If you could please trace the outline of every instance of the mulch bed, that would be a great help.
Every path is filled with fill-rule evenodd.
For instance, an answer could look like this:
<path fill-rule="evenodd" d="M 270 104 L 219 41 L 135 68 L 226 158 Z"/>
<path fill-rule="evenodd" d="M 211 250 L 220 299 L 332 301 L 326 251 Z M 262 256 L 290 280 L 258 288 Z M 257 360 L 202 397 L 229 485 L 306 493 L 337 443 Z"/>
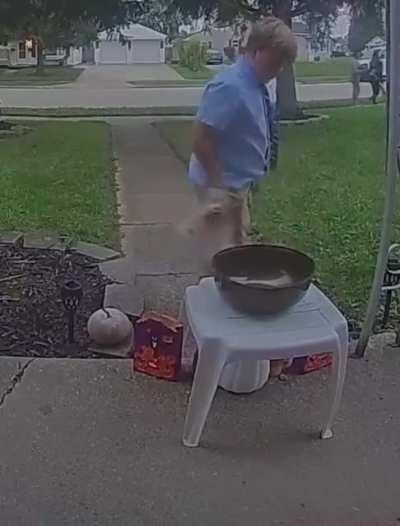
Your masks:
<path fill-rule="evenodd" d="M 52 250 L 26 249 L 0 245 L 0 356 L 12 356 L 36 358 L 64 357 L 81 358 L 93 357 L 88 348 L 87 321 L 92 313 L 102 307 L 105 289 L 109 281 L 103 276 L 94 260 L 72 252 L 70 253 Z M 83 287 L 83 301 L 77 313 L 75 326 L 76 344 L 67 344 L 67 321 L 61 297 L 61 290 L 64 282 L 71 279 L 78 281 Z"/>

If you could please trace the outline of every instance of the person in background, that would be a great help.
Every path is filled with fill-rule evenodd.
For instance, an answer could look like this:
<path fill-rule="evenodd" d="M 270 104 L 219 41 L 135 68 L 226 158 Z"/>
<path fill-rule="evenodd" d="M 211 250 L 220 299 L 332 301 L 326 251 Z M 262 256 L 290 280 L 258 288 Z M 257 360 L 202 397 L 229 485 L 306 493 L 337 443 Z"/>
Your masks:
<path fill-rule="evenodd" d="M 361 73 L 360 65 L 358 60 L 359 56 L 358 54 L 354 54 L 351 61 L 351 79 L 353 90 L 353 94 L 352 99 L 354 105 L 358 104 L 360 95 L 360 91 Z"/>
<path fill-rule="evenodd" d="M 379 96 L 381 90 L 381 86 L 383 82 L 383 64 L 381 58 L 381 53 L 379 50 L 375 50 L 370 64 L 369 73 L 370 81 L 372 89 L 372 95 L 371 100 L 373 104 L 377 104 L 377 99 Z"/>

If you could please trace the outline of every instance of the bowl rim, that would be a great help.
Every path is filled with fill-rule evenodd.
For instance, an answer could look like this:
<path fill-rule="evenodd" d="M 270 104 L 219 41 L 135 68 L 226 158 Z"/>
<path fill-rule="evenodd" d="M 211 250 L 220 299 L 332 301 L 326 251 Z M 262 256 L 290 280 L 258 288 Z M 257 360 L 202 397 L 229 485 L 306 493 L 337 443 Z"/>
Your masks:
<path fill-rule="evenodd" d="M 255 243 L 251 244 L 240 245 L 227 248 L 215 254 L 212 260 L 212 264 L 215 282 L 221 281 L 220 282 L 224 281 L 239 288 L 250 289 L 254 291 L 268 291 L 270 292 L 287 290 L 300 289 L 307 284 L 311 285 L 316 269 L 316 264 L 314 259 L 299 250 L 282 245 L 266 244 L 260 243 L 258 244 Z M 291 285 L 266 286 L 260 287 L 243 284 L 232 280 L 226 276 L 221 276 L 216 267 L 216 262 L 218 258 L 229 252 L 246 248 L 254 248 L 257 247 L 278 249 L 288 251 L 304 258 L 311 264 L 311 271 L 308 277 L 298 281 Z"/>

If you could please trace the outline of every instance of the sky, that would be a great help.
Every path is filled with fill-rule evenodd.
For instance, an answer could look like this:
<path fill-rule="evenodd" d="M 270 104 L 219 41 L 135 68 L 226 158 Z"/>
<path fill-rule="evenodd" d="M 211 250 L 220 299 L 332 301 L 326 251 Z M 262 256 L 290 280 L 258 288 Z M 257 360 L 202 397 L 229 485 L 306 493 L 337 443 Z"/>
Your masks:
<path fill-rule="evenodd" d="M 347 10 L 340 10 L 342 11 L 337 20 L 333 28 L 332 29 L 332 35 L 334 38 L 347 36 L 349 32 L 350 22 L 350 17 Z"/>
<path fill-rule="evenodd" d="M 340 9 L 340 13 L 332 29 L 332 35 L 334 38 L 341 37 L 347 37 L 349 32 L 350 24 L 350 17 L 348 8 Z M 199 20 L 190 26 L 182 26 L 182 30 L 183 29 L 189 32 L 194 31 L 201 31 L 204 24 L 204 20 Z"/>

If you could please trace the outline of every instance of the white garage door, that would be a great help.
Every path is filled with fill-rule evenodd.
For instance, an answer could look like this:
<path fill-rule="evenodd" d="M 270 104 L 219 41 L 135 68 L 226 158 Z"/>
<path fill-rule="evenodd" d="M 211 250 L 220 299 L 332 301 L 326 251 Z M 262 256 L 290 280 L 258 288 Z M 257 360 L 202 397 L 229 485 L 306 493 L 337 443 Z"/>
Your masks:
<path fill-rule="evenodd" d="M 161 43 L 157 40 L 153 41 L 141 40 L 143 41 L 135 41 L 132 43 L 131 56 L 131 63 L 161 63 L 160 52 L 160 47 Z"/>
<path fill-rule="evenodd" d="M 100 50 L 99 48 L 100 56 L 100 63 L 105 64 L 127 64 L 127 46 L 122 45 L 120 42 L 106 41 L 104 42 L 100 42 Z"/>

